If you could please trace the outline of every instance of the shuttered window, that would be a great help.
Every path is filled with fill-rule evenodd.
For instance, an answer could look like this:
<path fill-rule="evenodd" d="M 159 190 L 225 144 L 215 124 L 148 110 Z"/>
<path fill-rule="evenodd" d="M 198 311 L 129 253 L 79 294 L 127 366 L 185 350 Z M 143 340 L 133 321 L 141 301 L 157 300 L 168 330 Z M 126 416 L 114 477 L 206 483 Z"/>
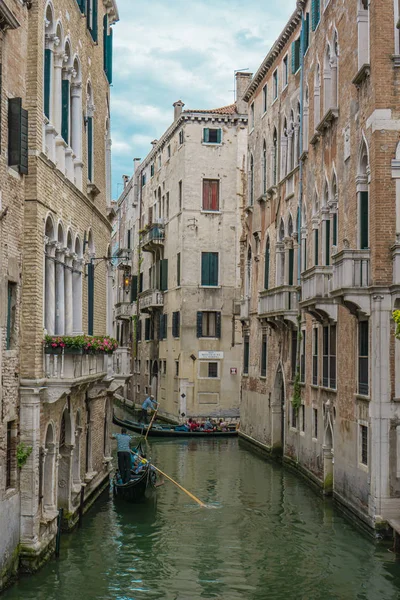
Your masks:
<path fill-rule="evenodd" d="M 294 283 L 294 250 L 293 248 L 289 248 L 289 282 L 288 280 L 289 285 L 293 285 Z M 289 294 L 289 299 L 291 299 L 291 294 Z"/>
<path fill-rule="evenodd" d="M 177 286 L 179 287 L 181 284 L 181 253 L 177 253 Z"/>
<path fill-rule="evenodd" d="M 151 331 L 151 320 L 150 318 L 146 318 L 145 321 L 145 341 L 148 341 L 152 338 L 150 337 Z"/>
<path fill-rule="evenodd" d="M 9 350 L 13 348 L 15 344 L 14 345 L 16 334 L 15 330 L 16 324 L 16 298 L 17 288 L 16 283 L 8 282 L 7 295 L 7 311 L 6 346 L 6 350 Z"/>
<path fill-rule="evenodd" d="M 206 337 L 221 338 L 221 312 L 202 311 L 198 311 L 197 314 L 197 338 Z"/>
<path fill-rule="evenodd" d="M 61 133 L 64 140 L 69 145 L 69 117 L 70 109 L 69 111 L 70 89 L 70 82 L 67 80 L 62 80 L 62 118 Z"/>
<path fill-rule="evenodd" d="M 364 395 L 368 395 L 369 391 L 369 321 L 359 321 L 359 353 L 358 376 L 358 393 Z"/>
<path fill-rule="evenodd" d="M 112 64 L 113 42 L 113 30 L 109 27 L 108 22 L 108 15 L 106 14 L 103 19 L 103 66 L 107 79 L 110 84 L 112 83 Z"/>
<path fill-rule="evenodd" d="M 318 329 L 316 326 L 313 330 L 313 344 L 312 367 L 312 379 L 313 385 L 318 385 Z"/>
<path fill-rule="evenodd" d="M 365 249 L 369 248 L 369 196 L 368 192 L 360 192 L 360 248 Z"/>
<path fill-rule="evenodd" d="M 218 274 L 219 258 L 218 253 L 212 252 L 202 252 L 202 261 L 201 284 L 203 286 L 218 286 Z"/>
<path fill-rule="evenodd" d="M 84 14 L 86 13 L 86 0 L 77 0 L 77 3 L 81 12 Z"/>
<path fill-rule="evenodd" d="M 22 98 L 10 98 L 8 102 L 8 165 L 22 174 L 28 174 L 28 112 L 22 108 Z"/>
<path fill-rule="evenodd" d="M 247 334 L 244 338 L 244 350 L 243 369 L 243 373 L 248 375 L 249 371 L 249 337 Z"/>
<path fill-rule="evenodd" d="M 266 246 L 265 257 L 265 261 L 264 282 L 264 287 L 266 290 L 269 289 L 269 283 L 270 263 L 270 243 L 268 239 Z"/>
<path fill-rule="evenodd" d="M 203 179 L 203 210 L 210 211 L 219 211 L 219 180 Z"/>
<path fill-rule="evenodd" d="M 172 335 L 175 339 L 180 337 L 180 313 L 178 310 L 177 312 L 173 312 L 172 317 Z"/>
<path fill-rule="evenodd" d="M 45 49 L 44 54 L 44 113 L 47 118 L 50 119 L 50 105 L 51 83 L 51 77 L 52 57 L 52 53 L 50 49 Z"/>
<path fill-rule="evenodd" d="M 93 180 L 93 117 L 88 117 L 87 126 L 87 142 L 88 164 L 87 166 L 88 170 L 88 179 L 91 183 Z"/>
<path fill-rule="evenodd" d="M 87 27 L 90 32 L 92 38 L 94 42 L 98 42 L 98 0 L 87 0 L 87 7 L 86 11 L 87 23 Z"/>
<path fill-rule="evenodd" d="M 306 12 L 306 16 L 303 22 L 303 35 L 304 53 L 306 52 L 309 46 L 310 26 L 310 14 Z"/>
<path fill-rule="evenodd" d="M 137 301 L 138 289 L 138 279 L 137 275 L 133 275 L 131 279 L 131 302 L 135 302 Z"/>
<path fill-rule="evenodd" d="M 159 339 L 164 341 L 167 337 L 167 314 L 160 314 L 159 327 Z"/>
<path fill-rule="evenodd" d="M 300 38 L 299 38 L 292 42 L 292 72 L 293 74 L 297 72 L 297 71 L 300 67 Z"/>
<path fill-rule="evenodd" d="M 312 28 L 313 32 L 316 29 L 320 20 L 320 0 L 312 0 L 311 10 Z"/>
<path fill-rule="evenodd" d="M 331 243 L 330 245 L 330 221 L 326 219 L 325 224 L 325 265 L 328 266 L 330 265 Z"/>
<path fill-rule="evenodd" d="M 323 386 L 329 388 L 336 389 L 336 326 L 332 325 L 323 327 Z"/>
<path fill-rule="evenodd" d="M 314 265 L 317 266 L 318 266 L 319 262 L 319 231 L 320 230 L 316 229 L 314 231 Z"/>
<path fill-rule="evenodd" d="M 297 329 L 293 329 L 291 335 L 291 363 L 292 379 L 294 380 L 296 375 L 297 365 L 297 337 L 298 333 Z"/>
<path fill-rule="evenodd" d="M 302 330 L 301 332 L 300 353 L 300 381 L 304 383 L 305 381 L 305 361 L 306 339 L 306 334 L 305 330 Z"/>
<path fill-rule="evenodd" d="M 219 128 L 215 128 L 211 129 L 206 127 L 203 131 L 203 141 L 204 143 L 215 144 L 220 144 L 222 140 L 222 130 Z"/>
<path fill-rule="evenodd" d="M 332 242 L 333 246 L 337 246 L 337 213 L 335 213 L 333 214 L 332 223 Z"/>
<path fill-rule="evenodd" d="M 160 262 L 160 287 L 161 291 L 167 291 L 168 289 L 168 259 L 162 259 Z"/>
<path fill-rule="evenodd" d="M 260 373 L 261 377 L 266 377 L 267 371 L 267 334 L 263 334 L 262 337 L 261 358 Z"/>
<path fill-rule="evenodd" d="M 137 341 L 140 342 L 142 341 L 142 320 L 140 319 L 138 319 L 137 324 Z"/>

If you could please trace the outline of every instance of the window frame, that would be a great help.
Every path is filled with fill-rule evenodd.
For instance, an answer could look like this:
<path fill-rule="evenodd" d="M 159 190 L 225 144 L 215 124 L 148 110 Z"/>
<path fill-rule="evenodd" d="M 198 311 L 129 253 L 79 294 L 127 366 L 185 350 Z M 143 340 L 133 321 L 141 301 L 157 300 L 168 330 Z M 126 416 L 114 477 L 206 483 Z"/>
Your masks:
<path fill-rule="evenodd" d="M 204 127 L 202 130 L 202 144 L 205 145 L 215 146 L 222 145 L 223 133 L 223 132 L 221 127 Z M 217 141 L 214 142 L 209 140 L 210 139 L 206 140 L 206 132 L 215 131 L 217 132 Z"/>
<path fill-rule="evenodd" d="M 263 115 L 267 113 L 268 109 L 268 85 L 269 84 L 265 83 L 262 89 L 262 93 L 263 109 Z"/>
<path fill-rule="evenodd" d="M 221 180 L 216 178 L 202 178 L 202 212 L 213 213 L 220 213 L 220 190 Z M 209 189 L 209 196 L 211 193 L 211 206 L 212 204 L 212 184 L 216 184 L 217 194 L 216 193 L 217 199 L 217 209 L 209 208 L 205 208 L 205 183 L 207 182 Z"/>
<path fill-rule="evenodd" d="M 207 251 L 205 252 L 201 252 L 201 258 L 200 256 L 201 265 L 200 263 L 201 271 L 201 280 L 200 278 L 201 283 L 200 287 L 207 288 L 216 288 L 220 287 L 220 252 Z M 216 278 L 210 284 L 211 278 L 211 270 L 209 264 L 209 275 L 208 279 L 209 283 L 205 283 L 206 279 L 205 276 L 203 279 L 203 272 L 205 269 L 204 261 L 206 260 L 207 255 L 209 263 L 212 256 L 216 257 Z"/>
<path fill-rule="evenodd" d="M 220 362 L 220 361 L 216 360 L 199 360 L 198 363 L 198 379 L 208 379 L 213 380 L 222 378 L 220 376 L 221 371 Z M 217 374 L 214 376 L 210 375 L 210 365 L 216 365 L 217 367 Z M 207 370 L 207 376 L 203 375 L 201 375 L 201 366 L 205 364 L 208 365 Z"/>
<path fill-rule="evenodd" d="M 370 377 L 369 373 L 370 369 L 370 333 L 369 320 L 367 319 L 365 320 L 360 320 L 358 323 L 358 342 L 357 355 L 358 359 L 357 376 L 357 391 L 359 395 L 365 396 L 369 396 L 370 384 Z M 364 327 L 366 323 L 367 329 L 367 336 L 368 334 L 366 349 L 367 347 L 367 355 L 361 354 L 361 348 L 362 342 L 361 338 L 362 334 L 362 330 Z M 366 370 L 367 377 L 367 381 L 361 381 L 361 371 Z M 362 364 L 366 365 L 366 369 L 361 367 Z"/>
<path fill-rule="evenodd" d="M 276 68 L 273 73 L 272 75 L 273 87 L 273 103 L 278 99 L 279 93 L 279 83 L 278 68 Z"/>
<path fill-rule="evenodd" d="M 313 346 L 312 351 L 312 381 L 313 385 L 318 386 L 318 379 L 319 371 L 318 367 L 319 349 L 319 330 L 318 326 L 313 328 L 313 337 L 312 342 Z"/>
<path fill-rule="evenodd" d="M 249 375 L 250 355 L 250 336 L 248 333 L 244 335 L 243 342 L 243 375 L 247 376 Z"/>
<path fill-rule="evenodd" d="M 260 366 L 260 378 L 266 378 L 267 376 L 267 367 L 268 345 L 268 337 L 267 333 L 262 333 L 261 347 Z"/>
<path fill-rule="evenodd" d="M 282 78 L 282 91 L 288 86 L 289 78 L 288 54 L 289 53 L 286 53 L 282 60 L 282 73 L 283 77 Z"/>
<path fill-rule="evenodd" d="M 337 389 L 337 325 L 323 325 L 323 346 L 322 344 L 323 355 L 322 386 L 329 389 L 333 390 Z M 334 330 L 334 348 L 332 348 L 332 333 Z M 334 371 L 334 376 L 332 376 L 332 371 Z M 334 350 L 334 353 L 331 351 Z"/>

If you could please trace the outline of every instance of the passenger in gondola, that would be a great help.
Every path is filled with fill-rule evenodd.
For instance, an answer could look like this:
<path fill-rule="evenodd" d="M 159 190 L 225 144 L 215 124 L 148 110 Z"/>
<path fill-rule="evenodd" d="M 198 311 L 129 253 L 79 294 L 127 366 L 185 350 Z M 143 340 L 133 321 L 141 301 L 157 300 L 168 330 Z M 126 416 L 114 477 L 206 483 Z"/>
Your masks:
<path fill-rule="evenodd" d="M 186 432 L 190 431 L 190 426 L 186 423 L 183 424 L 175 427 L 175 431 Z"/>
<path fill-rule="evenodd" d="M 194 419 L 190 418 L 189 417 L 188 424 L 191 432 L 192 431 L 197 431 L 198 429 L 198 424 Z"/>
<path fill-rule="evenodd" d="M 130 452 L 131 454 L 130 445 L 132 436 L 130 436 L 125 428 L 121 428 L 121 433 L 113 433 L 110 437 L 117 440 L 117 446 L 118 468 L 122 481 L 125 485 L 130 479 L 130 473 L 131 465 Z"/>
<path fill-rule="evenodd" d="M 204 425 L 204 429 L 208 431 L 212 431 L 214 428 L 214 426 L 210 418 L 208 418 L 205 423 Z"/>

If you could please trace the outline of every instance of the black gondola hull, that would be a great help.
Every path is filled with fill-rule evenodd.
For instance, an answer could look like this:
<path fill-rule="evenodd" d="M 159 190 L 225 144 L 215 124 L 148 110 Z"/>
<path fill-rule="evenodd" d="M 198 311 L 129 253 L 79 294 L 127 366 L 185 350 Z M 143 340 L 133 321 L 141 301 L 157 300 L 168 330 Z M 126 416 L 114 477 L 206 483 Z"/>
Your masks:
<path fill-rule="evenodd" d="M 167 427 L 153 426 L 148 433 L 148 436 L 155 437 L 180 438 L 180 437 L 193 439 L 199 437 L 206 438 L 233 437 L 238 436 L 238 430 L 218 431 L 176 431 Z M 145 426 L 139 423 L 128 420 L 119 419 L 114 413 L 113 418 L 113 423 L 121 428 L 125 428 L 136 433 L 145 435 L 147 431 L 147 425 Z"/>
<path fill-rule="evenodd" d="M 140 477 L 136 478 L 125 484 L 118 484 L 115 476 L 113 480 L 113 493 L 115 498 L 122 499 L 129 502 L 138 503 L 143 502 L 154 497 L 156 492 L 156 488 L 155 484 L 156 480 L 156 475 L 154 471 L 152 472 L 148 467 Z"/>

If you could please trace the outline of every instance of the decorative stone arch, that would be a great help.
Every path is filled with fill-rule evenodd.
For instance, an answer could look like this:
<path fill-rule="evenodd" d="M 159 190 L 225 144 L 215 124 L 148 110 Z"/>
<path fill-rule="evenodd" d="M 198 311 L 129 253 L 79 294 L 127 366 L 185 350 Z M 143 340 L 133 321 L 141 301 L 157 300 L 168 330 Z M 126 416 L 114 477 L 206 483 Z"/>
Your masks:
<path fill-rule="evenodd" d="M 42 506 L 42 512 L 50 512 L 55 510 L 56 501 L 55 498 L 55 474 L 56 454 L 55 431 L 54 424 L 50 421 L 46 428 L 46 434 L 44 439 L 43 460 Z"/>
<path fill-rule="evenodd" d="M 44 274 L 44 308 L 43 313 L 45 329 L 49 335 L 53 335 L 55 331 L 56 302 L 55 299 L 55 265 L 57 242 L 57 237 L 54 219 L 52 215 L 48 213 L 45 220 L 44 233 L 44 249 L 45 253 Z"/>
<path fill-rule="evenodd" d="M 287 224 L 287 237 L 291 238 L 292 237 L 294 232 L 293 225 L 293 218 L 291 212 L 289 212 Z"/>
<path fill-rule="evenodd" d="M 358 157 L 356 183 L 358 214 L 358 227 L 357 236 L 358 248 L 363 249 L 369 249 L 369 193 L 370 171 L 369 153 L 368 144 L 363 131 L 359 149 Z"/>
<path fill-rule="evenodd" d="M 83 248 L 79 234 L 77 232 L 74 243 L 74 251 L 72 255 L 72 330 L 74 335 L 82 334 L 82 276 L 84 259 L 83 261 Z"/>
<path fill-rule="evenodd" d="M 283 366 L 281 362 L 279 362 L 276 372 L 272 396 L 271 407 L 271 447 L 272 453 L 279 455 L 283 455 L 285 440 L 285 421 L 286 389 Z"/>
<path fill-rule="evenodd" d="M 59 452 L 58 475 L 58 500 L 57 502 L 58 508 L 63 508 L 68 511 L 70 510 L 71 489 L 72 477 L 72 459 L 75 442 L 74 429 L 72 423 L 72 419 L 67 407 L 65 407 L 61 416 L 59 428 Z"/>

